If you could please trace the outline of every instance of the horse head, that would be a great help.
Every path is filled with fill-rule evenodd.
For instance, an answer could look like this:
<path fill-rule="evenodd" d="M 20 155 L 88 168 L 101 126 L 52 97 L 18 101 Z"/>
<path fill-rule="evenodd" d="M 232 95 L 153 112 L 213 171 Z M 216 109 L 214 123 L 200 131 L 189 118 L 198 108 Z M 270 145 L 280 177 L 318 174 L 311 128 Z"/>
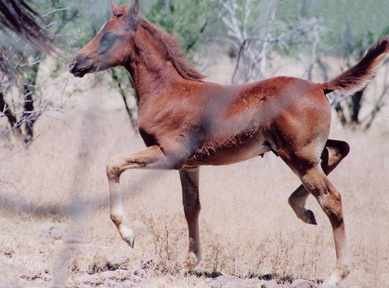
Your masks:
<path fill-rule="evenodd" d="M 69 72 L 75 76 L 81 78 L 86 74 L 105 70 L 114 67 L 122 65 L 128 60 L 132 51 L 130 41 L 132 34 L 136 32 L 139 21 L 138 13 L 139 11 L 139 1 L 135 0 L 134 4 L 129 9 L 126 5 L 118 6 L 111 0 L 111 9 L 114 17 L 106 22 L 94 38 L 84 47 L 77 54 L 72 60 L 69 66 Z"/>

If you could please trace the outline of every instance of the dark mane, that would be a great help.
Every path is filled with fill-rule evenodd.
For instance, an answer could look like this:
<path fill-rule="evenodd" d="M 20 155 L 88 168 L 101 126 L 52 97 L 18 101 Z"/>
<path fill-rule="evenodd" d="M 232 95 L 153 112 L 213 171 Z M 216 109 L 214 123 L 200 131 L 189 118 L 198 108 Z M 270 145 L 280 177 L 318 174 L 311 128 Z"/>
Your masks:
<path fill-rule="evenodd" d="M 178 45 L 174 36 L 164 31 L 157 26 L 149 22 L 142 18 L 138 24 L 150 33 L 160 47 L 159 47 L 164 54 L 166 60 L 171 61 L 171 62 L 182 77 L 186 79 L 193 80 L 200 80 L 206 77 L 203 75 L 194 68 L 192 64 L 190 64 L 186 58 L 184 53 L 180 50 Z"/>

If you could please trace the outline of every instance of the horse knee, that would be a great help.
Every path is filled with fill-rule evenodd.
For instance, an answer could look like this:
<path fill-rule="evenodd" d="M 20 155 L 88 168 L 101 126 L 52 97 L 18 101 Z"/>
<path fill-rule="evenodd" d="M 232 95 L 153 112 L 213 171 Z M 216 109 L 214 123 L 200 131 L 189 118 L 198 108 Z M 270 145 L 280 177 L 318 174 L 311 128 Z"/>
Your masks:
<path fill-rule="evenodd" d="M 328 217 L 333 227 L 339 227 L 343 222 L 342 201 L 341 195 L 338 191 L 324 174 L 321 170 L 316 168 L 311 170 L 305 175 L 301 177 L 302 182 L 304 186 L 311 194 L 315 196 L 320 205 L 322 209 Z"/>
<path fill-rule="evenodd" d="M 109 180 L 110 179 L 114 179 L 119 177 L 122 172 L 119 165 L 118 164 L 118 159 L 117 157 L 113 157 L 108 163 L 106 167 L 106 174 Z"/>

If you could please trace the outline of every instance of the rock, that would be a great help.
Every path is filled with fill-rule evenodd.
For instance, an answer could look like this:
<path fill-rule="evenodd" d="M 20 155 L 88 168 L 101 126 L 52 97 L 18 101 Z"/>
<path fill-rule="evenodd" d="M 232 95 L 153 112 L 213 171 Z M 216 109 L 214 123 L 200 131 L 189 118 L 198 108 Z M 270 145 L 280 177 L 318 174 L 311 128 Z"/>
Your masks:
<path fill-rule="evenodd" d="M 104 280 L 105 280 L 101 275 L 95 274 L 93 275 L 85 275 L 81 280 L 83 284 L 87 284 L 89 285 L 96 286 L 104 284 Z"/>
<path fill-rule="evenodd" d="M 111 255 L 108 255 L 107 258 L 107 269 L 111 271 L 115 270 L 122 269 L 126 268 L 130 260 L 129 259 L 127 256 L 120 254 L 115 254 Z"/>
<path fill-rule="evenodd" d="M 211 288 L 250 288 L 263 287 L 258 285 L 258 281 L 254 281 L 243 279 L 233 276 L 220 276 L 211 280 L 209 283 Z M 264 287 L 268 288 L 267 286 L 262 286 Z"/>
<path fill-rule="evenodd" d="M 263 282 L 265 283 L 261 285 L 263 286 L 261 287 L 266 288 L 277 288 L 278 286 L 278 285 L 277 281 L 273 279 L 273 280 Z"/>
<path fill-rule="evenodd" d="M 42 280 L 46 282 L 51 282 L 53 280 L 53 276 L 46 271 L 45 272 L 42 276 Z"/>
<path fill-rule="evenodd" d="M 223 276 L 219 276 L 216 278 L 212 279 L 211 284 L 210 282 L 210 287 L 213 288 L 218 288 L 225 287 L 226 284 L 230 282 L 236 282 L 239 278 L 232 276 L 225 276 L 221 275 Z"/>
<path fill-rule="evenodd" d="M 149 277 L 147 273 L 144 269 L 140 269 L 134 272 L 135 276 L 138 276 L 142 278 L 143 279 L 149 279 Z"/>
<path fill-rule="evenodd" d="M 100 276 L 105 279 L 108 279 L 119 282 L 123 282 L 130 279 L 132 277 L 133 277 L 131 272 L 126 270 L 116 270 L 114 271 L 105 271 L 100 273 Z"/>
<path fill-rule="evenodd" d="M 296 279 L 298 280 L 294 280 L 289 288 L 313 288 L 317 286 L 313 283 L 307 280 L 301 279 Z"/>
<path fill-rule="evenodd" d="M 127 281 L 123 283 L 121 283 L 120 287 L 125 288 L 132 288 L 141 287 L 140 281 L 139 283 L 137 282 Z"/>
<path fill-rule="evenodd" d="M 136 284 L 138 284 L 142 282 L 143 280 L 143 278 L 139 276 L 135 275 L 131 277 L 131 281 Z"/>
<path fill-rule="evenodd" d="M 100 273 L 106 271 L 114 271 L 122 269 L 127 269 L 127 267 L 129 263 L 129 258 L 121 254 L 112 254 L 106 255 L 106 253 L 100 253 L 95 255 L 93 262 L 89 265 L 88 272 L 89 274 L 93 274 Z"/>

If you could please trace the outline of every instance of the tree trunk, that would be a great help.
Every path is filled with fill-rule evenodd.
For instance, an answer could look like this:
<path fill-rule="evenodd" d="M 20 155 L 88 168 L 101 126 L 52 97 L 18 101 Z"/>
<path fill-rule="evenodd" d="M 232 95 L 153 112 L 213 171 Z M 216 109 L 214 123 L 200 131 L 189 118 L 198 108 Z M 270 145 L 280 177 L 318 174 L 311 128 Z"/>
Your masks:
<path fill-rule="evenodd" d="M 137 127 L 138 125 L 137 121 L 134 116 L 130 108 L 129 108 L 126 96 L 126 94 L 120 82 L 120 80 L 115 70 L 116 69 L 111 69 L 111 76 L 112 78 L 116 83 L 119 89 L 119 91 L 122 97 L 125 107 L 125 108 L 130 119 L 131 124 L 134 130 L 137 131 Z"/>
<path fill-rule="evenodd" d="M 25 144 L 29 144 L 32 139 L 34 134 L 33 129 L 35 122 L 39 116 L 34 110 L 34 95 L 36 91 L 36 81 L 38 76 L 39 66 L 39 60 L 41 59 L 42 53 L 37 51 L 34 55 L 34 63 L 28 71 L 28 76 L 25 83 L 23 84 L 24 102 L 24 109 L 22 118 L 19 120 L 20 124 L 24 122 L 25 124 L 25 129 L 26 135 L 24 140 Z"/>
<path fill-rule="evenodd" d="M 359 119 L 359 115 L 362 104 L 362 100 L 365 89 L 362 89 L 351 96 L 349 105 L 350 113 L 350 124 L 355 124 L 359 125 L 360 123 Z"/>
<path fill-rule="evenodd" d="M 339 119 L 340 119 L 342 126 L 345 126 L 347 124 L 347 120 L 345 116 L 345 114 L 343 108 L 340 104 L 339 102 L 335 107 L 335 110 Z"/>
<path fill-rule="evenodd" d="M 21 132 L 19 127 L 16 125 L 17 121 L 17 119 L 13 114 L 11 110 L 10 111 L 9 106 L 5 101 L 3 91 L 0 90 L 0 112 L 1 112 L 7 117 L 8 121 L 10 124 L 11 128 L 15 128 L 18 133 L 20 133 Z"/>

